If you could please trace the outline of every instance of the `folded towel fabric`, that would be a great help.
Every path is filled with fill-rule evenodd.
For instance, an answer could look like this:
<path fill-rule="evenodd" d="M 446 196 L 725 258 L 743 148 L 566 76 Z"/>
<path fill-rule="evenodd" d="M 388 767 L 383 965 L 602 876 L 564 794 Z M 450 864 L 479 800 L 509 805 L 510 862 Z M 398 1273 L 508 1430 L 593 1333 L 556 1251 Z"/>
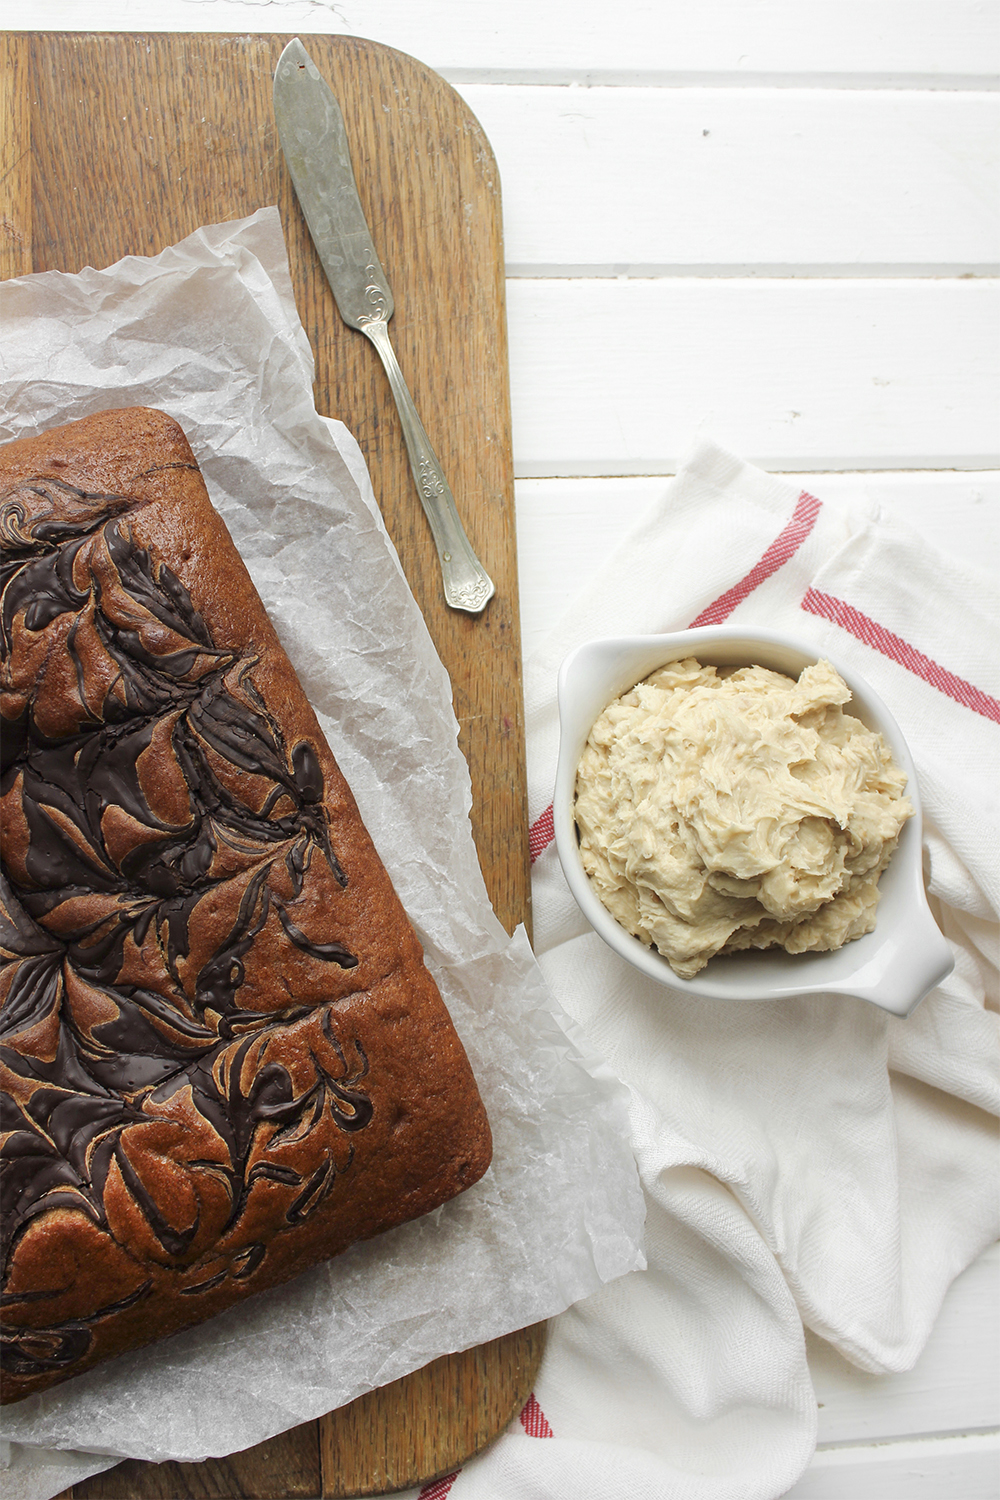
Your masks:
<path fill-rule="evenodd" d="M 555 1319 L 532 1402 L 487 1454 L 423 1491 L 421 1500 L 514 1500 L 598 1495 L 607 1500 L 768 1500 L 786 1492 L 809 1462 L 816 1439 L 816 1404 L 805 1353 L 804 1328 L 812 1329 L 865 1371 L 900 1371 L 917 1361 L 951 1280 L 997 1237 L 998 995 L 997 941 L 1000 906 L 1000 601 L 992 579 L 931 549 L 863 497 L 825 502 L 702 442 L 634 532 L 625 539 L 526 667 L 526 693 L 535 949 L 554 994 L 630 1089 L 632 1142 L 646 1195 L 648 1267 L 613 1283 Z M 825 997 L 766 1003 L 704 1001 L 665 989 L 634 972 L 590 931 L 569 894 L 552 844 L 551 799 L 558 740 L 556 677 L 562 657 L 586 639 L 729 622 L 782 630 L 842 659 L 873 685 L 900 724 L 914 757 L 925 811 L 925 854 L 931 903 L 956 956 L 955 971 L 904 1021 L 863 1002 Z"/>

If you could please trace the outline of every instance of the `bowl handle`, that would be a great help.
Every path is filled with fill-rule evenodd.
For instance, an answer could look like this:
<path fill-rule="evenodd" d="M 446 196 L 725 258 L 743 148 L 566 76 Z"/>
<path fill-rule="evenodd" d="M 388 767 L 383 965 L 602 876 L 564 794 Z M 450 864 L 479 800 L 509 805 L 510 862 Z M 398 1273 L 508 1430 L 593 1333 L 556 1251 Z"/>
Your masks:
<path fill-rule="evenodd" d="M 911 919 L 891 934 L 861 972 L 853 977 L 847 992 L 903 1019 L 910 1015 L 929 992 L 944 980 L 954 967 L 953 953 L 926 903 L 921 903 L 913 912 Z"/>

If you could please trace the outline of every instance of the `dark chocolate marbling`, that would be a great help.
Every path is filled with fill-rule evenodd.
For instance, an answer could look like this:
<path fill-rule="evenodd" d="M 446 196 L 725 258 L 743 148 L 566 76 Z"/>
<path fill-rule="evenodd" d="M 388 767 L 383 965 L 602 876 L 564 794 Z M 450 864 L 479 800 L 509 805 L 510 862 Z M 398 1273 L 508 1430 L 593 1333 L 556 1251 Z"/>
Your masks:
<path fill-rule="evenodd" d="M 90 494 L 48 477 L 20 482 L 1 499 L 0 643 L 3 861 L 0 907 L 2 1127 L 0 1194 L 4 1280 L 4 1369 L 26 1376 L 66 1368 L 84 1358 L 99 1320 L 146 1297 L 151 1281 L 134 1249 L 138 1240 L 150 1264 L 175 1268 L 185 1298 L 253 1273 L 269 1250 L 256 1197 L 280 1202 L 282 1223 L 293 1226 L 316 1210 L 353 1159 L 353 1139 L 372 1119 L 364 1041 L 335 1027 L 330 1007 L 288 996 L 282 1009 L 262 1008 L 247 972 L 259 942 L 344 971 L 359 961 L 340 941 L 308 936 L 296 906 L 310 878 L 342 890 L 347 881 L 331 842 L 320 762 L 307 739 L 288 745 L 255 684 L 255 659 L 214 640 L 177 575 L 133 541 L 126 496 Z M 59 1304 L 61 1287 L 25 1292 L 13 1273 L 20 1245 L 39 1216 L 59 1207 L 85 1217 L 122 1263 L 127 1291 L 80 1316 L 39 1320 L 37 1302 Z"/>

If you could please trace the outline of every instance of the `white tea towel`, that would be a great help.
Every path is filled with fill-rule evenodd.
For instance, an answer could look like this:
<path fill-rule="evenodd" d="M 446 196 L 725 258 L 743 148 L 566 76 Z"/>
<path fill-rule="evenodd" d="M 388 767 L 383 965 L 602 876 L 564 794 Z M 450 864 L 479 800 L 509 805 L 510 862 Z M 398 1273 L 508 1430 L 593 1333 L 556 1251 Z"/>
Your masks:
<path fill-rule="evenodd" d="M 866 1371 L 903 1371 L 917 1360 L 950 1282 L 997 1236 L 996 1117 L 1000 1108 L 997 1037 L 998 767 L 1000 763 L 1000 604 L 991 580 L 947 558 L 884 519 L 865 499 L 835 504 L 798 491 L 703 443 L 634 533 L 624 541 L 526 669 L 535 949 L 553 992 L 630 1089 L 632 1142 L 646 1195 L 648 1266 L 600 1290 L 553 1321 L 535 1393 L 518 1422 L 483 1456 L 418 1493 L 428 1500 L 571 1500 L 583 1495 L 634 1500 L 771 1500 L 795 1484 L 815 1445 L 816 1405 L 805 1355 L 804 1324 Z M 671 631 L 725 621 L 786 631 L 844 660 L 874 686 L 900 724 L 916 763 L 923 800 L 931 902 L 956 955 L 955 972 L 904 1021 L 862 1002 L 829 997 L 769 1004 L 706 1001 L 669 991 L 637 974 L 587 929 L 568 891 L 551 840 L 551 801 L 558 737 L 556 678 L 563 656 L 584 640 L 606 635 Z"/>

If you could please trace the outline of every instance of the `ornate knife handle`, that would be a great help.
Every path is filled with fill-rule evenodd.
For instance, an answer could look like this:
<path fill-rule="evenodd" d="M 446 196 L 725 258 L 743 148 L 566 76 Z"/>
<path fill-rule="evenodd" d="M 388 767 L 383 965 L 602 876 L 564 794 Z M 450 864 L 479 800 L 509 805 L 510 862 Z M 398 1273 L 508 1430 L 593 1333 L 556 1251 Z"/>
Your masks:
<path fill-rule="evenodd" d="M 361 330 L 374 345 L 382 360 L 398 410 L 412 470 L 440 560 L 446 602 L 450 607 L 474 614 L 480 613 L 495 592 L 494 585 L 474 552 L 460 520 L 452 493 L 423 426 L 391 345 L 386 320 L 376 317 L 359 324 Z"/>

